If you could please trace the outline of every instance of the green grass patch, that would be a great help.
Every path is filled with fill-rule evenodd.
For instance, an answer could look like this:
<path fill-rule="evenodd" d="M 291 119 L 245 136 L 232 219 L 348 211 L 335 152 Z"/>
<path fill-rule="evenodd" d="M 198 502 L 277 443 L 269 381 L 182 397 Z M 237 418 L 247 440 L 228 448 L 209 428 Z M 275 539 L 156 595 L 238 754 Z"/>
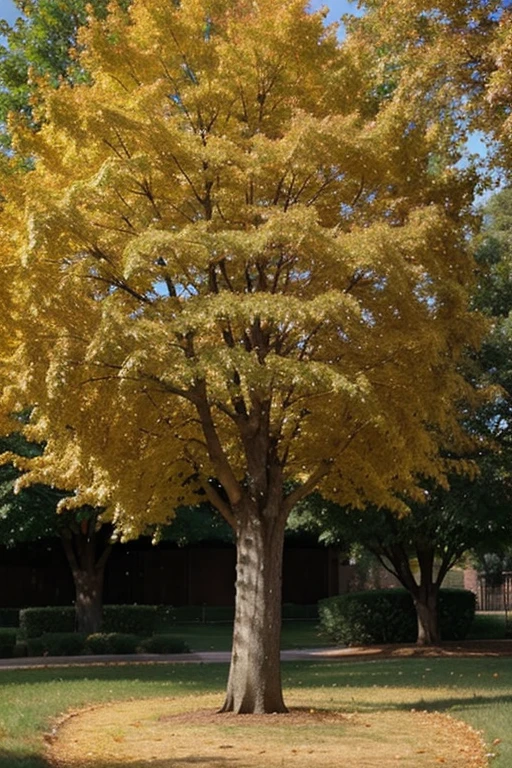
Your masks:
<path fill-rule="evenodd" d="M 472 640 L 504 639 L 506 635 L 506 629 L 505 614 L 501 612 L 491 613 L 476 613 L 467 639 Z M 512 629 L 512 617 L 510 617 L 509 629 Z"/>
<path fill-rule="evenodd" d="M 492 768 L 508 768 L 512 763 L 512 739 L 509 725 L 512 718 L 512 666 L 509 659 L 479 658 L 425 658 L 332 662 L 300 662 L 283 664 L 283 683 L 288 695 L 301 698 L 306 706 L 321 700 L 348 712 L 406 711 L 411 709 L 443 712 L 464 720 L 483 732 L 490 751 L 497 754 Z M 228 669 L 227 665 L 187 664 L 131 664 L 127 665 L 23 670 L 0 670 L 0 768 L 45 768 L 43 735 L 50 728 L 51 720 L 67 710 L 76 710 L 94 703 L 135 698 L 185 696 L 208 693 L 216 694 L 221 705 Z"/>
<path fill-rule="evenodd" d="M 183 640 L 191 651 L 231 651 L 232 635 L 233 628 L 231 623 L 207 624 L 189 623 L 170 624 L 168 631 Z M 299 621 L 284 620 L 281 639 L 281 646 L 283 650 L 306 648 L 325 647 L 331 644 L 327 639 L 319 635 L 318 622 L 309 620 Z"/>

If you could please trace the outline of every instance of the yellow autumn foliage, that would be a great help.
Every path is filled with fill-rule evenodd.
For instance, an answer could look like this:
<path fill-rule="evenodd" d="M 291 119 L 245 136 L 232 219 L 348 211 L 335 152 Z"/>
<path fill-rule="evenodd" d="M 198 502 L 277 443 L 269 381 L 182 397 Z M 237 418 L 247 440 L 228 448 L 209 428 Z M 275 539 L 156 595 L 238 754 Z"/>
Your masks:
<path fill-rule="evenodd" d="M 133 0 L 128 16 L 113 3 L 107 21 L 93 21 L 80 35 L 91 84 L 42 87 L 42 129 L 34 134 L 12 119 L 16 150 L 34 158 L 34 169 L 22 177 L 3 172 L 0 259 L 2 303 L 9 308 L 1 320 L 4 412 L 33 408 L 26 434 L 47 444 L 44 455 L 34 459 L 26 481 L 42 481 L 75 491 L 73 502 L 105 505 L 124 536 L 137 535 L 148 523 L 166 521 L 180 503 L 196 501 L 200 487 L 233 524 L 247 499 L 262 514 L 287 513 L 292 502 L 316 486 L 327 496 L 355 507 L 370 503 L 402 509 L 425 476 L 443 483 L 446 469 L 440 453 L 462 439 L 454 405 L 469 392 L 456 367 L 464 346 L 478 343 L 480 323 L 467 309 L 467 288 L 473 268 L 466 248 L 473 178 L 457 168 L 449 147 L 446 117 L 424 93 L 433 77 L 404 66 L 404 79 L 388 98 L 378 99 L 381 65 L 361 28 L 341 44 L 320 13 L 308 13 L 305 0 L 242 2 L 238 0 Z M 407 24 L 407 2 L 383 4 L 383 9 L 403 7 L 400 24 Z M 295 483 L 291 498 L 284 490 L 288 480 Z"/>

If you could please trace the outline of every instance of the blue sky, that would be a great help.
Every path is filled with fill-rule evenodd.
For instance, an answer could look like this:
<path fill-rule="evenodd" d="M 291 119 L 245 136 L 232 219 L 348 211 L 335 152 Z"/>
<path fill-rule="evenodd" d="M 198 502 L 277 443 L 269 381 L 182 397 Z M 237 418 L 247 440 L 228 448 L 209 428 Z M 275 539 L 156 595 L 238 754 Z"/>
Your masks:
<path fill-rule="evenodd" d="M 355 8 L 355 3 L 352 3 L 347 0 L 327 0 L 325 3 L 320 0 L 312 0 L 311 4 L 314 9 L 323 6 L 328 7 L 330 11 L 329 16 L 329 21 L 339 20 L 340 16 L 348 11 L 350 7 Z M 0 0 L 0 18 L 6 20 L 12 24 L 19 15 L 19 12 L 12 0 Z"/>
<path fill-rule="evenodd" d="M 316 9 L 323 6 L 329 9 L 328 21 L 338 21 L 343 14 L 349 12 L 357 12 L 357 3 L 350 0 L 311 0 L 311 8 Z M 19 12 L 15 5 L 13 0 L 0 0 L 0 19 L 6 19 L 11 25 L 19 15 Z M 477 138 L 473 136 L 470 146 L 472 151 L 482 152 L 483 148 Z"/>
<path fill-rule="evenodd" d="M 355 10 L 355 3 L 352 3 L 347 0 L 327 0 L 325 3 L 320 0 L 312 0 L 311 5 L 312 8 L 319 8 L 322 6 L 329 8 L 329 21 L 338 21 L 341 15 L 350 9 Z M 12 24 L 19 15 L 19 11 L 14 4 L 13 0 L 0 0 L 0 19 L 4 19 Z"/>

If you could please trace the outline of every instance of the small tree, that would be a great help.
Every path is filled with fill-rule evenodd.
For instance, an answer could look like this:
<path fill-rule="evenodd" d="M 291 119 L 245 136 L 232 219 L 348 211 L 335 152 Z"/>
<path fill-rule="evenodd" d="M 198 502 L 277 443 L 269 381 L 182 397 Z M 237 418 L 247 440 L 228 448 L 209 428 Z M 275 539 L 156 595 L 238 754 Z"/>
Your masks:
<path fill-rule="evenodd" d="M 11 463 L 5 463 L 0 469 L 0 539 L 7 546 L 48 537 L 58 536 L 62 543 L 72 575 L 75 589 L 75 605 L 77 630 L 89 634 L 100 630 L 102 618 L 103 589 L 105 566 L 112 548 L 111 538 L 112 530 L 110 525 L 102 523 L 99 510 L 89 507 L 81 507 L 76 510 L 57 514 L 57 506 L 67 495 L 43 484 L 35 484 L 15 492 L 16 483 L 20 478 L 20 471 Z M 40 456 L 41 450 L 37 445 L 29 444 L 18 435 L 0 441 L 0 452 L 4 451 L 17 456 L 19 461 L 22 457 Z"/>
<path fill-rule="evenodd" d="M 375 557 L 383 568 L 394 576 L 411 595 L 416 609 L 418 625 L 417 641 L 419 645 L 435 645 L 441 641 L 438 616 L 438 597 L 444 578 L 464 555 L 477 547 L 492 548 L 511 541 L 509 514 L 510 495 L 491 474 L 490 468 L 482 467 L 483 471 L 476 479 L 452 477 L 450 490 L 434 489 L 425 492 L 424 503 L 412 503 L 408 514 L 400 516 L 390 510 L 372 507 L 359 511 L 348 508 L 342 509 L 325 501 L 317 495 L 306 500 L 294 512 L 292 525 L 316 530 L 322 540 L 330 544 L 351 542 L 363 547 Z"/>

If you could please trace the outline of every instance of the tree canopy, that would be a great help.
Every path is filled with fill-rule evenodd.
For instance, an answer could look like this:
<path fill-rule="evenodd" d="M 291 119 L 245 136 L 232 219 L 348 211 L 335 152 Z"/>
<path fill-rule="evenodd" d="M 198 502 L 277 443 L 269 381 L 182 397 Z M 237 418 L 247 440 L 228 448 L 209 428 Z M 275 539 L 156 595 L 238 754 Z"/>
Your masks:
<path fill-rule="evenodd" d="M 183 0 L 179 3 L 133 1 L 128 11 L 114 2 L 106 19 L 95 18 L 78 35 L 79 64 L 88 74 L 87 82 L 63 81 L 58 89 L 38 81 L 37 132 L 22 119 L 10 118 L 14 152 L 33 159 L 34 169 L 24 175 L 5 172 L 1 180 L 3 237 L 0 256 L 5 278 L 0 289 L 13 308 L 2 340 L 5 414 L 33 405 L 27 436 L 46 443 L 45 453 L 26 464 L 28 482 L 55 483 L 75 494 L 71 504 L 105 507 L 122 536 L 137 536 L 149 522 L 164 522 L 178 505 L 194 501 L 199 487 L 235 530 L 238 549 L 237 612 L 233 660 L 225 708 L 240 711 L 283 710 L 278 670 L 280 565 L 285 521 L 294 504 L 317 487 L 325 497 L 359 508 L 372 504 L 406 512 L 405 498 L 418 499 L 425 478 L 442 484 L 452 466 L 445 453 L 465 441 L 454 404 L 471 390 L 457 366 L 465 346 L 478 343 L 482 325 L 468 304 L 467 287 L 474 271 L 467 244 L 472 225 L 473 172 L 457 168 L 459 118 L 433 67 L 422 73 L 407 41 L 377 50 L 371 26 L 357 26 L 341 45 L 333 28 L 324 28 L 322 13 L 309 13 L 304 0 L 245 2 L 230 0 Z"/>

